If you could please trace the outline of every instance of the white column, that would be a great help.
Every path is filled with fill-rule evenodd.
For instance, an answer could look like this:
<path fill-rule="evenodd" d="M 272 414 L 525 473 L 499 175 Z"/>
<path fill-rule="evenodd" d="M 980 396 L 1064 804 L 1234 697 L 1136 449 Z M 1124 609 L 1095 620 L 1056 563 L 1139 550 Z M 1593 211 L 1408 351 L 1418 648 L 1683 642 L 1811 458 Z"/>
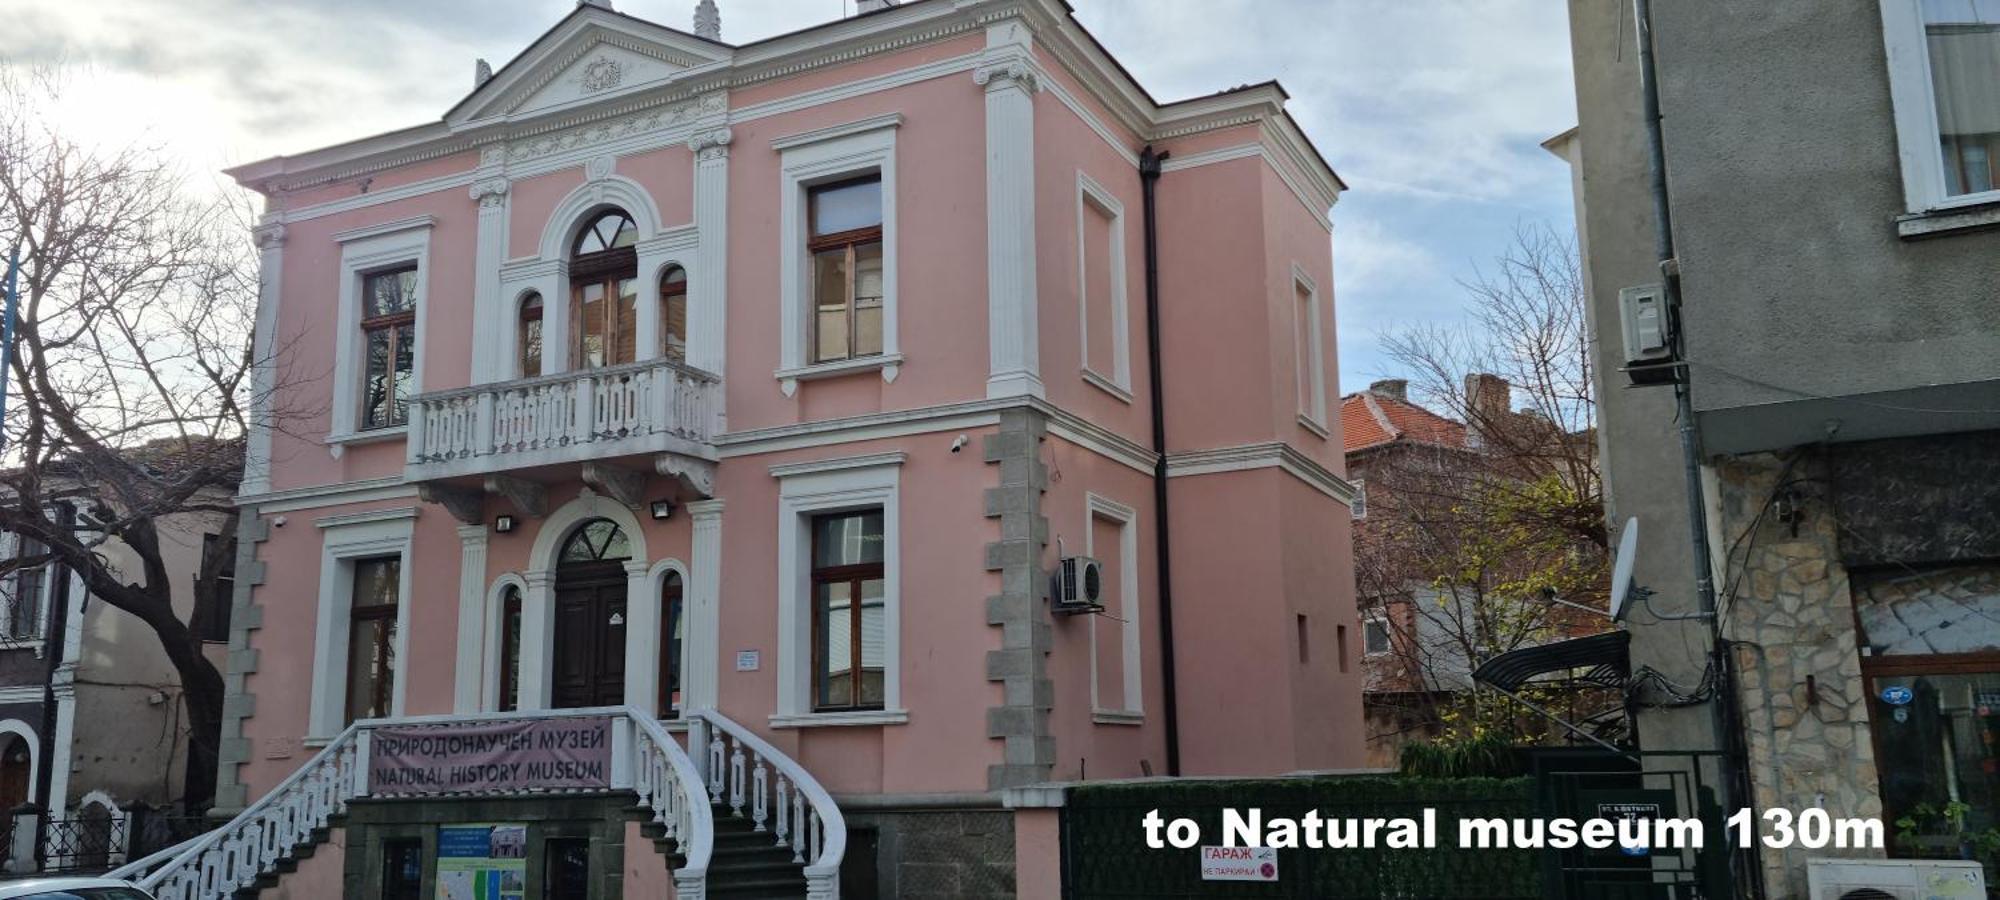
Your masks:
<path fill-rule="evenodd" d="M 66 810 L 73 756 L 75 708 L 75 667 L 69 666 L 57 672 L 55 677 L 54 692 L 56 704 L 56 718 L 52 744 L 53 748 L 51 759 L 43 761 L 43 765 L 50 766 L 50 785 L 47 807 L 52 814 L 59 815 Z"/>
<path fill-rule="evenodd" d="M 259 251 L 259 290 L 253 336 L 251 415 L 247 425 L 244 476 L 240 489 L 242 495 L 269 493 L 273 426 L 271 393 L 276 385 L 276 336 L 282 275 L 282 254 L 286 227 L 267 216 L 266 221 L 252 232 Z"/>
<path fill-rule="evenodd" d="M 975 83 L 985 88 L 988 240 L 989 340 L 989 397 L 1045 396 L 1039 370 L 1037 322 L 1034 95 L 1039 86 L 1029 49 L 1028 30 L 1023 22 L 1011 19 L 987 27 L 987 48 L 974 76 Z"/>
<path fill-rule="evenodd" d="M 486 599 L 485 594 L 489 534 L 485 525 L 462 525 L 457 529 L 461 542 L 461 567 L 457 629 L 457 644 L 453 697 L 453 711 L 462 714 L 476 712 L 480 710 L 485 668 Z"/>
<path fill-rule="evenodd" d="M 547 571 L 530 571 L 524 576 L 527 586 L 522 602 L 518 710 L 531 711 L 548 709 L 551 700 L 554 614 L 553 575 Z"/>
<path fill-rule="evenodd" d="M 690 279 L 688 322 L 689 336 L 688 363 L 719 375 L 724 374 L 727 295 L 728 190 L 729 148 L 733 135 L 726 126 L 700 130 L 688 145 L 697 155 L 694 188 L 694 211 L 699 243 Z"/>
<path fill-rule="evenodd" d="M 687 503 L 693 529 L 689 581 L 686 594 L 686 627 L 683 651 L 685 655 L 684 711 L 716 708 L 719 698 L 719 680 L 721 653 L 719 645 L 719 594 L 721 577 L 723 500 L 713 499 Z"/>
<path fill-rule="evenodd" d="M 510 298 L 501 296 L 500 271 L 506 257 L 509 181 L 495 171 L 488 177 L 482 177 L 471 186 L 470 195 L 479 206 L 474 265 L 473 350 L 471 365 L 472 382 L 476 384 L 508 379 L 512 376 L 512 358 L 518 351 L 515 345 L 516 311 L 510 308 Z M 481 175 L 488 175 L 487 167 L 482 167 Z"/>
<path fill-rule="evenodd" d="M 648 574 L 649 565 L 643 561 L 629 561 L 624 565 L 628 580 L 626 610 L 626 653 L 624 702 L 650 716 L 658 711 L 659 677 L 660 596 L 649 583 Z"/>

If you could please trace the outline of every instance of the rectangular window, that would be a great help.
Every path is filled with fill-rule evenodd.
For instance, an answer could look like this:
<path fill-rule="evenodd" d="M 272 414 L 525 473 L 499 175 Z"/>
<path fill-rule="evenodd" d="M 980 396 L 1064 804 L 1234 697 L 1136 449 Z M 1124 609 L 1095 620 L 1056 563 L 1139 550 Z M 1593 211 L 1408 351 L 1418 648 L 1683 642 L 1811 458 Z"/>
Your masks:
<path fill-rule="evenodd" d="M 1922 14 L 1937 129 L 1937 142 L 1942 154 L 1945 195 L 1949 197 L 1990 192 L 2000 180 L 1995 164 L 2000 161 L 2000 0 L 1922 0 Z"/>
<path fill-rule="evenodd" d="M 884 515 L 879 509 L 814 517 L 812 521 L 813 691 L 814 711 L 879 710 L 884 707 Z"/>
<path fill-rule="evenodd" d="M 1864 667 L 1889 668 L 1905 674 L 1878 673 L 1868 679 L 1867 697 L 1885 822 L 1911 821 L 1910 836 L 1890 842 L 1893 857 L 1961 859 L 1970 839 L 2000 831 L 2000 654 L 1987 652 L 1938 656 L 1879 656 L 1864 659 Z M 1981 852 L 1989 885 L 2000 873 L 2000 854 Z"/>
<path fill-rule="evenodd" d="M 395 652 L 401 571 L 400 556 L 354 560 L 347 677 L 347 722 L 369 718 L 382 718 L 392 714 L 396 663 Z"/>
<path fill-rule="evenodd" d="M 582 368 L 598 368 L 634 362 L 636 343 L 636 308 L 638 291 L 636 278 L 608 278 L 577 284 L 573 287 L 572 328 L 576 338 L 572 345 L 573 357 Z"/>
<path fill-rule="evenodd" d="M 361 327 L 364 338 L 364 378 L 362 427 L 367 430 L 406 424 L 413 377 L 415 344 L 415 316 L 418 299 L 418 268 L 413 266 L 363 275 L 363 303 Z"/>
<path fill-rule="evenodd" d="M 883 327 L 884 275 L 882 182 L 879 173 L 861 178 L 808 189 L 809 253 L 811 257 L 812 319 L 810 343 L 812 364 L 883 354 Z"/>
<path fill-rule="evenodd" d="M 213 590 L 206 594 L 197 592 L 196 602 L 202 605 L 201 638 L 209 642 L 228 642 L 234 590 L 234 552 L 224 552 L 216 562 L 220 569 L 215 578 Z M 217 544 L 223 540 L 219 534 L 204 534 L 203 539 L 203 557 L 205 561 L 215 556 Z"/>
<path fill-rule="evenodd" d="M 5 638 L 16 641 L 29 641 L 41 638 L 42 611 L 49 564 L 46 560 L 47 548 L 41 542 L 26 536 L 18 536 L 15 559 L 24 564 L 7 577 L 6 607 L 4 624 L 7 630 Z"/>
<path fill-rule="evenodd" d="M 1367 483 L 1365 479 L 1356 479 L 1353 483 L 1355 490 L 1355 496 L 1351 506 L 1351 515 L 1354 520 L 1364 520 L 1367 516 Z"/>
<path fill-rule="evenodd" d="M 1379 618 L 1368 619 L 1364 624 L 1364 644 L 1365 652 L 1369 655 L 1375 655 L 1387 653 L 1391 650 L 1391 638 L 1387 620 Z"/>

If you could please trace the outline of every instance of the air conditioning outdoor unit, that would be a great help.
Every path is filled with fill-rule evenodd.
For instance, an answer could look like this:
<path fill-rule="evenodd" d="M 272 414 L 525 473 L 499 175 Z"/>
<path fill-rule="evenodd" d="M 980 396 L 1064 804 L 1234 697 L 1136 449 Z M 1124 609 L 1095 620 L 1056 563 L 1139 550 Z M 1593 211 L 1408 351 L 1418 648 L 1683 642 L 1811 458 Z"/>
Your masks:
<path fill-rule="evenodd" d="M 1102 568 L 1099 561 L 1086 557 L 1062 557 L 1052 578 L 1051 599 L 1053 613 L 1069 615 L 1102 612 Z"/>
<path fill-rule="evenodd" d="M 1808 881 L 1810 900 L 1966 900 L 1983 900 L 1987 897 L 1983 870 L 1979 862 L 1958 860 L 1893 860 L 1813 859 L 1808 862 Z"/>

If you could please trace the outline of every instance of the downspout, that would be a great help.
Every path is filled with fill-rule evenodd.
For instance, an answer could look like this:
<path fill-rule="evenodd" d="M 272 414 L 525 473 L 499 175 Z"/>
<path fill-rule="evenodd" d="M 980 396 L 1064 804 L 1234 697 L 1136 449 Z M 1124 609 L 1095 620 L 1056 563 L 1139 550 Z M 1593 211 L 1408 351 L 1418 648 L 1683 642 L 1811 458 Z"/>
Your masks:
<path fill-rule="evenodd" d="M 1711 643 L 1706 666 L 1713 676 L 1709 706 L 1721 763 L 1719 806 L 1726 811 L 1736 809 L 1739 796 L 1747 800 L 1755 795 L 1747 785 L 1747 764 L 1729 644 L 1723 634 L 1713 579 L 1712 550 L 1706 525 L 1705 491 L 1700 472 L 1700 451 L 1691 398 L 1691 377 L 1687 365 L 1677 255 L 1672 228 L 1672 218 L 1664 146 L 1663 125 L 1649 0 L 1632 0 L 1642 93 L 1642 118 L 1647 140 L 1648 170 L 1656 248 L 1675 359 L 1679 364 L 1679 376 L 1675 381 L 1677 428 L 1681 451 L 1698 608 L 1709 627 Z M 1752 872 L 1734 874 L 1739 883 L 1747 873 L 1754 894 L 1761 896 L 1761 865 L 1754 842 L 1749 851 Z M 1741 854 L 1731 854 L 1732 863 L 1741 862 Z"/>
<path fill-rule="evenodd" d="M 1171 543 L 1169 521 L 1168 472 L 1162 364 L 1156 193 L 1164 162 L 1170 154 L 1156 151 L 1148 144 L 1140 155 L 1140 173 L 1142 182 L 1147 346 L 1151 416 L 1151 448 L 1155 457 L 1153 482 L 1158 606 L 1161 645 L 1161 677 L 1166 748 L 1166 775 L 1181 775 L 1175 648 L 1172 610 Z"/>

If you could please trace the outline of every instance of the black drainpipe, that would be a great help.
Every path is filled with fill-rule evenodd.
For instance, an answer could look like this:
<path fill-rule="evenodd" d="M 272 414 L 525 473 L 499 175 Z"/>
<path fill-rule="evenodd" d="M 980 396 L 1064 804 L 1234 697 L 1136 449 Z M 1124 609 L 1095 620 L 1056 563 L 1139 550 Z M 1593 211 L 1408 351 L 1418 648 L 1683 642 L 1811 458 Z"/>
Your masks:
<path fill-rule="evenodd" d="M 1154 463 L 1154 496 L 1157 576 L 1159 616 L 1167 775 L 1177 776 L 1181 774 L 1175 652 L 1172 609 L 1171 546 L 1168 509 L 1168 476 L 1162 362 L 1158 260 L 1156 191 L 1163 164 L 1170 154 L 1156 151 L 1149 144 L 1140 155 L 1140 171 L 1142 182 L 1147 342 Z"/>

